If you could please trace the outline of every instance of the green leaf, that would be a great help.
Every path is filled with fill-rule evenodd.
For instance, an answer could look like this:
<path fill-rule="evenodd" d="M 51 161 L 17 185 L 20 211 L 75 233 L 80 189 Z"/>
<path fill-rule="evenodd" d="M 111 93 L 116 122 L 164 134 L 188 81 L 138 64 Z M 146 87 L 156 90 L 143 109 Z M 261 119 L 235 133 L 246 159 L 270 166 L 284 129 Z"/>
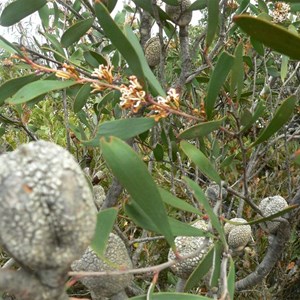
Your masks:
<path fill-rule="evenodd" d="M 267 46 L 283 54 L 295 59 L 300 60 L 300 50 L 299 52 L 300 44 L 300 39 L 299 35 L 294 34 L 283 27 L 262 19 L 254 17 L 247 15 L 234 16 L 234 22 L 244 31 L 252 37 L 261 42 Z"/>
<path fill-rule="evenodd" d="M 88 18 L 90 19 L 81 20 L 74 24 L 66 30 L 63 34 L 61 38 L 61 43 L 64 48 L 66 48 L 70 46 L 74 43 L 78 41 L 82 36 L 84 36 L 91 27 L 93 23 L 94 19 L 95 18 Z"/>
<path fill-rule="evenodd" d="M 157 144 L 155 148 L 153 149 L 153 153 L 154 157 L 156 160 L 157 161 L 162 161 L 164 157 L 164 150 L 162 145 L 161 144 Z"/>
<path fill-rule="evenodd" d="M 111 17 L 108 11 L 105 6 L 101 3 L 96 2 L 95 5 L 95 10 L 98 21 L 105 33 L 112 43 L 118 50 L 127 62 L 131 70 L 140 80 L 144 81 L 144 73 L 142 68 L 141 63 L 135 49 L 134 48 L 120 29 Z"/>
<path fill-rule="evenodd" d="M 178 0 L 161 0 L 164 2 L 169 5 L 171 5 L 175 6 L 179 5 Z"/>
<path fill-rule="evenodd" d="M 208 120 L 212 118 L 214 108 L 217 97 L 222 86 L 225 81 L 230 70 L 234 62 L 234 57 L 225 52 L 223 52 L 219 58 L 209 81 L 208 85 L 208 89 L 207 96 L 204 103 L 205 105 L 205 109 Z"/>
<path fill-rule="evenodd" d="M 97 223 L 95 233 L 92 241 L 91 244 L 92 249 L 96 252 L 96 254 L 100 257 L 104 255 L 109 236 L 110 232 L 111 232 L 118 213 L 118 210 L 115 208 L 109 208 L 100 211 L 97 216 Z"/>
<path fill-rule="evenodd" d="M 231 98 L 234 98 L 235 92 L 235 88 L 236 90 L 236 99 L 239 101 L 242 92 L 244 77 L 244 73 L 243 52 L 243 44 L 241 41 L 237 46 L 235 50 L 235 55 L 234 62 L 232 68 L 231 74 L 230 91 Z"/>
<path fill-rule="evenodd" d="M 208 48 L 211 44 L 216 34 L 218 26 L 219 26 L 219 0 L 209 0 L 208 2 L 207 0 L 208 15 L 206 40 L 206 47 Z"/>
<path fill-rule="evenodd" d="M 210 233 L 194 227 L 184 222 L 182 222 L 170 217 L 168 217 L 168 219 L 171 229 L 173 236 L 208 236 L 212 237 L 214 236 Z"/>
<path fill-rule="evenodd" d="M 60 43 L 55 35 L 47 33 L 48 32 L 42 32 L 43 36 L 50 42 L 52 46 L 58 53 L 57 53 L 61 58 L 66 59 L 66 56 L 64 51 L 62 47 L 61 48 L 61 43 Z M 51 50 L 55 53 L 55 50 L 54 52 L 52 48 Z M 47 48 L 45 47 L 44 47 L 45 49 Z"/>
<path fill-rule="evenodd" d="M 163 233 L 157 228 L 156 223 L 147 216 L 136 202 L 131 201 L 125 205 L 125 212 L 128 217 L 137 225 L 141 228 L 161 234 Z M 170 225 L 171 231 L 173 236 L 208 236 L 213 237 L 213 235 L 208 232 L 202 230 L 194 227 L 186 223 L 182 222 L 168 216 L 168 221 Z"/>
<path fill-rule="evenodd" d="M 87 83 L 83 85 L 78 92 L 75 98 L 74 103 L 73 109 L 75 113 L 79 112 L 84 106 L 86 104 L 87 100 L 88 99 L 90 95 L 91 89 L 90 83 Z"/>
<path fill-rule="evenodd" d="M 265 111 L 266 107 L 264 103 L 265 102 L 259 101 L 257 104 L 253 115 L 247 123 L 247 125 L 246 123 L 241 131 L 241 133 L 245 133 L 258 119 L 262 116 Z"/>
<path fill-rule="evenodd" d="M 202 190 L 197 183 L 186 177 L 184 177 L 184 179 L 187 184 L 192 190 L 194 193 L 195 198 L 197 199 L 199 203 L 203 206 L 210 219 L 212 225 L 216 230 L 220 236 L 220 238 L 224 245 L 227 245 L 224 231 L 222 226 L 218 218 L 213 211 L 213 210 L 205 196 L 204 192 Z"/>
<path fill-rule="evenodd" d="M 105 58 L 100 54 L 96 52 L 89 50 L 90 51 L 85 51 L 83 55 L 87 63 L 91 65 L 91 66 L 95 68 L 99 67 L 99 65 L 104 64 L 102 65 L 107 65 L 107 62 Z"/>
<path fill-rule="evenodd" d="M 264 56 L 264 48 L 262 43 L 251 37 L 250 36 L 250 41 L 252 45 L 255 50 L 259 55 Z"/>
<path fill-rule="evenodd" d="M 230 259 L 229 270 L 227 278 L 227 283 L 229 295 L 230 296 L 229 299 L 234 299 L 235 283 L 235 265 L 233 260 L 231 256 Z"/>
<path fill-rule="evenodd" d="M 43 26 L 45 27 L 43 28 L 48 28 L 49 26 L 50 14 L 50 10 L 48 6 L 46 5 L 45 5 L 41 8 L 40 8 L 38 12 Z"/>
<path fill-rule="evenodd" d="M 137 203 L 131 200 L 125 205 L 125 212 L 128 217 L 138 226 L 149 231 L 155 232 L 160 234 L 161 233 L 151 218 L 147 216 Z"/>
<path fill-rule="evenodd" d="M 0 106 L 4 104 L 5 100 L 10 97 L 14 94 L 20 89 L 24 86 L 30 83 L 39 79 L 41 77 L 34 74 L 30 74 L 25 76 L 12 79 L 9 80 L 4 82 L 0 87 Z"/>
<path fill-rule="evenodd" d="M 152 6 L 152 0 L 133 0 L 137 7 L 141 8 L 146 11 L 150 13 L 153 18 L 154 16 L 154 14 Z M 157 7 L 158 12 L 160 20 L 163 21 L 165 21 L 169 19 L 169 16 L 159 7 Z"/>
<path fill-rule="evenodd" d="M 167 204 L 180 210 L 186 211 L 189 212 L 194 213 L 201 216 L 203 215 L 199 210 L 185 201 L 181 199 L 178 198 L 169 192 L 162 188 L 159 188 L 160 193 L 163 201 Z"/>
<path fill-rule="evenodd" d="M 195 125 L 181 132 L 178 136 L 179 139 L 192 139 L 206 136 L 213 131 L 219 129 L 223 122 L 225 121 L 226 117 L 219 120 L 206 122 Z"/>
<path fill-rule="evenodd" d="M 282 57 L 281 68 L 280 73 L 282 82 L 284 82 L 285 79 L 288 73 L 288 67 L 289 57 L 288 57 L 284 55 Z"/>
<path fill-rule="evenodd" d="M 196 0 L 196 1 L 192 3 L 190 7 L 187 9 L 190 11 L 197 10 L 201 10 L 207 7 L 207 0 Z"/>
<path fill-rule="evenodd" d="M 161 86 L 161 85 L 153 73 L 148 64 L 143 51 L 139 42 L 136 36 L 133 32 L 130 26 L 126 25 L 125 28 L 125 32 L 126 36 L 131 44 L 134 48 L 138 56 L 139 60 L 141 63 L 144 74 L 146 78 L 151 89 L 153 95 L 156 96 L 158 95 L 165 96 L 165 92 Z"/>
<path fill-rule="evenodd" d="M 221 183 L 221 179 L 211 163 L 207 157 L 198 149 L 193 145 L 185 141 L 183 141 L 179 144 L 184 152 L 192 161 L 198 167 L 201 172 L 209 178 L 218 183 L 219 184 Z"/>
<path fill-rule="evenodd" d="M 82 141 L 83 145 L 90 146 L 96 147 L 100 145 L 100 138 L 105 137 L 114 136 L 124 140 L 127 140 L 148 130 L 154 126 L 155 122 L 153 118 L 132 118 L 130 119 L 124 119 L 109 121 L 102 123 L 98 128 L 96 135 L 92 140 L 86 141 Z"/>
<path fill-rule="evenodd" d="M 27 102 L 41 95 L 52 91 L 57 90 L 63 89 L 71 86 L 77 84 L 77 82 L 72 80 L 61 81 L 55 80 L 40 80 L 28 84 L 23 87 L 18 91 L 10 98 L 6 100 L 7 103 L 12 104 L 19 104 Z"/>
<path fill-rule="evenodd" d="M 187 280 L 184 289 L 186 292 L 199 285 L 200 280 L 206 275 L 212 266 L 213 263 L 214 249 L 213 245 L 210 249 L 202 259 Z"/>
<path fill-rule="evenodd" d="M 283 101 L 283 102 L 277 110 L 273 118 L 270 122 L 268 126 L 264 129 L 258 137 L 256 141 L 249 146 L 251 147 L 255 146 L 265 141 L 282 128 L 282 127 L 290 118 L 293 113 L 296 104 L 298 100 L 296 96 L 293 95 L 288 98 Z"/>
<path fill-rule="evenodd" d="M 0 48 L 4 48 L 3 49 L 11 54 L 16 54 L 16 53 L 20 55 L 22 57 L 23 55 L 21 51 L 14 45 L 8 41 L 2 36 L 0 34 Z"/>
<path fill-rule="evenodd" d="M 16 0 L 4 8 L 0 17 L 0 25 L 3 26 L 10 26 L 15 24 L 24 18 L 38 10 L 42 7 L 47 3 L 47 0 Z"/>
<path fill-rule="evenodd" d="M 157 228 L 166 238 L 169 244 L 173 247 L 175 247 L 173 236 L 169 225 L 165 208 L 158 189 L 145 164 L 131 147 L 121 140 L 115 137 L 108 138 L 100 138 L 100 144 L 103 155 L 106 162 L 120 182 L 132 197 L 132 198 L 149 218 L 153 222 L 155 222 Z"/>
<path fill-rule="evenodd" d="M 4 127 L 0 127 L 0 137 L 4 135 L 5 133 L 5 128 Z"/>
<path fill-rule="evenodd" d="M 223 249 L 223 245 L 221 241 L 217 241 L 214 246 L 214 247 L 213 268 L 210 283 L 210 287 L 217 287 L 219 283 L 221 268 L 221 261 Z"/>
<path fill-rule="evenodd" d="M 207 298 L 209 297 L 195 295 L 183 293 L 174 293 L 168 292 L 170 293 L 156 293 L 152 294 L 151 300 L 212 300 L 212 298 Z M 147 295 L 140 295 L 142 296 L 137 296 L 129 299 L 136 300 L 148 300 Z"/>

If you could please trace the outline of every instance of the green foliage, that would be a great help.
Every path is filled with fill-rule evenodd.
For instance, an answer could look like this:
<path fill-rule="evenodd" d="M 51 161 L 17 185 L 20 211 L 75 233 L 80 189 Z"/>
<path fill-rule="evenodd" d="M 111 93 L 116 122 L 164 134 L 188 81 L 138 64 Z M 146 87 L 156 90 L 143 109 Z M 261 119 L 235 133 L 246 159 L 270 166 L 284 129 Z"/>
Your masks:
<path fill-rule="evenodd" d="M 154 277 L 150 288 L 147 280 L 136 278 L 135 282 L 153 299 L 211 299 L 194 293 L 206 295 L 217 289 L 232 299 L 259 299 L 261 290 L 267 295 L 266 286 L 272 286 L 274 280 L 267 277 L 265 284 L 246 294 L 235 293 L 235 283 L 254 271 L 267 252 L 266 234 L 253 225 L 288 215 L 294 206 L 266 218 L 258 217 L 248 199 L 257 205 L 262 198 L 279 194 L 291 199 L 299 185 L 299 92 L 298 65 L 300 43 L 297 1 L 283 1 L 292 3 L 289 15 L 280 14 L 282 21 L 276 20 L 276 13 L 281 9 L 276 3 L 260 1 L 256 5 L 249 0 L 227 1 L 227 5 L 217 0 L 194 0 L 188 10 L 198 13 L 198 25 L 180 28 L 171 21 L 163 6 L 154 6 L 152 0 L 133 0 L 120 11 L 116 0 L 104 1 L 50 1 L 14 0 L 4 8 L 0 17 L 0 26 L 12 26 L 38 10 L 42 25 L 38 37 L 26 32 L 34 44 L 20 46 L 8 37 L 0 37 L 0 145 L 0 152 L 13 150 L 20 144 L 36 138 L 50 140 L 68 148 L 95 183 L 96 174 L 101 170 L 104 174 L 100 182 L 108 192 L 116 179 L 124 188 L 124 192 L 117 195 L 114 207 L 98 212 L 98 223 L 92 247 L 101 256 L 104 252 L 109 234 L 115 228 L 122 232 L 132 256 L 139 260 L 135 265 L 144 266 L 166 262 L 167 242 L 175 251 L 174 236 L 211 237 L 214 243 L 185 284 L 184 293 L 174 293 L 174 277 L 162 269 L 159 278 Z M 223 221 L 237 215 L 243 217 L 252 225 L 257 252 L 250 258 L 248 249 L 232 259 L 223 228 Z M 161 42 L 159 66 L 151 69 L 148 65 L 141 45 L 151 32 L 144 21 L 158 25 Z M 205 192 L 210 184 L 222 185 L 224 180 L 229 192 L 228 198 L 212 200 Z M 209 219 L 210 231 L 204 231 L 190 225 L 197 218 Z M 291 251 L 280 262 L 282 269 L 296 257 Z M 178 5 L 178 0 L 164 0 L 167 5 Z M 155 293 L 155 279 L 163 292 Z M 155 234 L 163 235 L 164 240 L 155 240 Z M 210 274 L 209 282 L 202 280 L 206 273 Z M 147 299 L 144 295 L 131 299 Z M 146 236 L 147 242 L 139 242 Z M 279 269 L 275 275 L 282 276 Z"/>

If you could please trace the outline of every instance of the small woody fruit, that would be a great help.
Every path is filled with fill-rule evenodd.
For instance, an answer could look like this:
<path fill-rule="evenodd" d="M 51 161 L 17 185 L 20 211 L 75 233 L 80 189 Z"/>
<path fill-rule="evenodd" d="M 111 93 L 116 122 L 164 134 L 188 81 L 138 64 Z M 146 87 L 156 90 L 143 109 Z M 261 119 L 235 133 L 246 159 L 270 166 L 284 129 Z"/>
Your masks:
<path fill-rule="evenodd" d="M 251 237 L 251 226 L 249 225 L 235 225 L 228 223 L 226 223 L 224 227 L 225 234 L 227 237 L 227 241 L 229 246 L 234 252 L 238 252 L 244 249 Z M 234 218 L 229 221 L 240 223 L 247 223 L 246 219 L 240 218 Z"/>
<path fill-rule="evenodd" d="M 183 27 L 184 26 L 188 25 L 191 21 L 192 17 L 192 11 L 187 11 L 191 4 L 191 0 L 178 0 L 178 5 L 176 6 L 166 4 L 166 12 L 175 24 L 176 24 Z"/>
<path fill-rule="evenodd" d="M 260 202 L 259 207 L 259 208 L 263 214 L 264 217 L 267 217 L 276 213 L 282 210 L 288 206 L 286 200 L 282 197 L 278 195 L 274 196 L 265 198 Z M 272 233 L 272 234 L 276 232 L 280 222 L 276 221 L 268 221 L 266 222 L 269 232 Z M 263 223 L 261 228 L 265 229 Z"/>
<path fill-rule="evenodd" d="M 157 36 L 149 39 L 145 44 L 144 48 L 145 56 L 149 66 L 152 67 L 154 67 L 159 64 L 160 60 L 161 48 L 160 44 L 160 40 L 158 36 Z"/>

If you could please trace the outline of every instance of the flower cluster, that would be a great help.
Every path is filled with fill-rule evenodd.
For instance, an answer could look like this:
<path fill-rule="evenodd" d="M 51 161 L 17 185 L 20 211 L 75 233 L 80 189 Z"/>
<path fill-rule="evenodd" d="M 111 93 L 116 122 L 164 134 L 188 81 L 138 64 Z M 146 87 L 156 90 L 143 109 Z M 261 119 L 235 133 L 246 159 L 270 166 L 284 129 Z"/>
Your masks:
<path fill-rule="evenodd" d="M 135 113 L 137 113 L 141 107 L 142 107 L 146 104 L 146 100 L 145 99 L 146 93 L 140 83 L 138 82 L 137 77 L 133 75 L 129 77 L 129 82 L 130 82 L 129 86 L 127 86 L 123 84 L 120 86 L 120 90 L 122 95 L 120 98 L 121 102 L 120 103 L 121 108 L 126 109 L 130 109 Z"/>
<path fill-rule="evenodd" d="M 179 107 L 179 95 L 174 88 L 170 88 L 168 92 L 167 91 L 167 96 L 168 97 L 164 98 L 160 96 L 157 97 L 157 104 L 150 105 L 150 109 L 154 112 L 154 115 L 155 121 L 159 121 L 162 117 L 163 118 L 167 117 L 170 113 L 170 109 L 176 109 L 176 111 Z"/>
<path fill-rule="evenodd" d="M 273 21 L 276 23 L 281 23 L 288 19 L 288 17 L 290 10 L 290 5 L 286 3 L 282 2 L 276 2 L 275 4 L 275 8 L 272 14 L 273 18 Z"/>
<path fill-rule="evenodd" d="M 55 71 L 55 75 L 60 78 L 67 79 L 71 79 L 78 80 L 79 78 L 79 74 L 76 70 L 74 66 L 67 65 L 65 62 L 63 65 L 63 70 L 59 70 Z"/>
<path fill-rule="evenodd" d="M 92 92 L 105 90 L 108 87 L 102 84 L 104 82 L 110 85 L 111 84 L 113 83 L 113 79 L 114 79 L 112 72 L 114 67 L 112 65 L 108 65 L 106 66 L 102 64 L 97 68 L 96 67 L 91 75 L 96 78 L 102 81 L 102 83 L 100 82 L 96 82 L 92 83 L 92 87 L 95 89 Z"/>

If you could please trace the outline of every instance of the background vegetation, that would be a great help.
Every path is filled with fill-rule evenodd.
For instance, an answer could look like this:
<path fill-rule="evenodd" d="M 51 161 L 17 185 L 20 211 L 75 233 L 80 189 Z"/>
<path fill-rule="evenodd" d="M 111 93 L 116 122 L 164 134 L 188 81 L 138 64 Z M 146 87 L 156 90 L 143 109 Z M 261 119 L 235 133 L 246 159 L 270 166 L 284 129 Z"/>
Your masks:
<path fill-rule="evenodd" d="M 165 12 L 165 4 L 178 5 L 177 0 L 138 0 L 128 1 L 118 13 L 115 8 L 117 0 L 98 1 L 76 0 L 72 1 L 16 0 L 3 4 L 0 25 L 6 27 L 18 25 L 23 18 L 37 11 L 41 22 L 39 36 L 31 35 L 31 29 L 17 42 L 0 36 L 1 57 L 0 78 L 0 153 L 14 150 L 21 144 L 40 139 L 54 142 L 64 147 L 73 154 L 93 185 L 102 185 L 107 193 L 101 212 L 110 218 L 105 231 L 113 230 L 124 240 L 136 268 L 154 266 L 167 261 L 169 246 L 174 247 L 173 236 L 194 234 L 188 224 L 199 218 L 210 219 L 217 257 L 208 261 L 219 281 L 215 281 L 216 290 L 208 284 L 186 290 L 191 294 L 232 299 L 236 287 L 235 299 L 295 299 L 299 298 L 299 259 L 300 249 L 297 226 L 297 208 L 285 215 L 290 233 L 280 231 L 273 237 L 256 223 L 252 225 L 252 239 L 246 250 L 234 257 L 228 247 L 222 225 L 230 218 L 242 217 L 249 222 L 259 219 L 258 203 L 265 197 L 280 195 L 290 204 L 299 203 L 300 125 L 299 94 L 300 69 L 299 1 L 274 2 L 242 0 L 197 0 L 192 2 L 188 9 L 194 16 L 193 25 L 179 26 Z M 130 295 L 175 291 L 176 276 L 167 268 L 162 267 L 154 271 L 136 275 Z M 222 185 L 229 195 L 214 202 L 199 196 L 213 183 Z M 157 66 L 149 67 L 143 51 L 148 39 L 157 35 L 158 46 L 149 54 L 159 58 Z M 78 296 L 86 291 L 80 285 L 69 289 L 69 294 Z M 193 274 L 190 283 L 200 278 L 200 274 Z M 267 260 L 276 252 L 276 261 Z M 106 245 L 107 233 L 100 242 Z M 3 252 L 2 264 L 8 259 Z M 180 299 L 188 299 L 189 295 L 182 295 Z M 251 280 L 254 273 L 258 281 Z M 111 213 L 116 207 L 118 214 Z"/>

